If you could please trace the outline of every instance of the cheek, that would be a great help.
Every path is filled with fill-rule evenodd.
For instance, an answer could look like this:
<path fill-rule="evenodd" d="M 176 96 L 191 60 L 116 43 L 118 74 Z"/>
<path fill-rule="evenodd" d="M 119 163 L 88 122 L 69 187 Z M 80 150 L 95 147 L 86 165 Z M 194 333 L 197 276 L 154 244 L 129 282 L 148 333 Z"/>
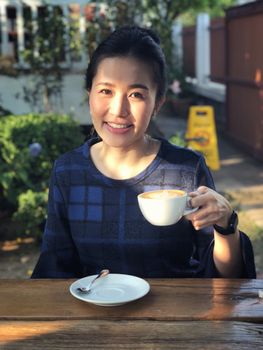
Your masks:
<path fill-rule="evenodd" d="M 99 116 L 103 114 L 107 109 L 107 105 L 106 105 L 105 101 L 104 101 L 100 99 L 92 98 L 94 97 L 90 96 L 89 103 L 90 112 L 93 118 L 94 117 Z"/>
<path fill-rule="evenodd" d="M 154 107 L 150 106 L 152 105 L 147 105 L 143 104 L 142 105 L 138 105 L 134 106 L 131 107 L 131 111 L 132 115 L 137 116 L 138 119 L 141 119 L 145 121 L 145 122 L 149 119 L 150 119 L 153 113 Z"/>
<path fill-rule="evenodd" d="M 106 108 L 106 103 L 105 99 L 99 98 L 93 90 L 91 90 L 89 97 L 89 107 L 91 115 L 95 117 L 101 115 Z"/>

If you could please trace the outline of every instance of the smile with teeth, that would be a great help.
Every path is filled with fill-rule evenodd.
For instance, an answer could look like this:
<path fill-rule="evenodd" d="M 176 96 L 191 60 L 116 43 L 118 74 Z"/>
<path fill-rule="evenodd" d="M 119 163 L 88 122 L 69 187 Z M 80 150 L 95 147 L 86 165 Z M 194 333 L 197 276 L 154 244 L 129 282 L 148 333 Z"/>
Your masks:
<path fill-rule="evenodd" d="M 130 124 L 120 124 L 112 123 L 108 122 L 107 124 L 111 127 L 117 129 L 123 129 L 127 128 L 131 126 Z"/>

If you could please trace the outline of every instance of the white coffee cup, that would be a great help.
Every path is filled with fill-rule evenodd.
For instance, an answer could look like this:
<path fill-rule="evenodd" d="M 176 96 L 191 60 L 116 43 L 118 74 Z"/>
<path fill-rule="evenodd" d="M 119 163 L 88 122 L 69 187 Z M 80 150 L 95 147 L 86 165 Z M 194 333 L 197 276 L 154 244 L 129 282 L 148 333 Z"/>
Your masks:
<path fill-rule="evenodd" d="M 144 192 L 137 196 L 139 206 L 141 211 L 143 215 L 147 221 L 154 225 L 161 226 L 165 226 L 174 224 L 178 222 L 182 217 L 182 216 L 187 215 L 197 210 L 199 208 L 187 208 L 189 205 L 189 200 L 190 198 L 186 192 L 182 190 L 172 189 L 168 189 L 166 190 L 159 190 Z"/>

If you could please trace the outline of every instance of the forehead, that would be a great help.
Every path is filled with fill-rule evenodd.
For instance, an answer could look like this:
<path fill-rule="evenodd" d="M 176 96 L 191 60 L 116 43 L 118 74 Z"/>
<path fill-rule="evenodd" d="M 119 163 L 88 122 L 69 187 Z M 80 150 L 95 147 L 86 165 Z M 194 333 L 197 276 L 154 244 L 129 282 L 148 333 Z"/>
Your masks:
<path fill-rule="evenodd" d="M 135 58 L 131 57 L 112 57 L 110 58 L 103 58 L 98 65 L 96 74 L 93 80 L 97 83 L 101 81 L 109 82 L 114 83 L 122 83 L 128 85 L 138 83 L 145 84 L 151 88 L 155 87 L 153 76 L 153 71 L 151 67 L 144 62 Z"/>

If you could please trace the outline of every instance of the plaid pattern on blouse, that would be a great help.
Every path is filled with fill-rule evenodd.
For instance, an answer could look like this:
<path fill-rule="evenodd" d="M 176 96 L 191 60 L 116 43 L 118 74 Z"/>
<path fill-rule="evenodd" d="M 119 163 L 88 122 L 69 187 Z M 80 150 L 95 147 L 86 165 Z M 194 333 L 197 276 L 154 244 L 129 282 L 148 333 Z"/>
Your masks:
<path fill-rule="evenodd" d="M 88 141 L 80 147 L 63 155 L 55 162 L 50 183 L 48 209 L 48 216 L 46 224 L 40 258 L 33 273 L 32 278 L 78 278 L 88 275 L 97 273 L 103 268 L 108 268 L 111 272 L 130 274 L 146 278 L 159 277 L 217 277 L 212 257 L 213 245 L 213 232 L 212 228 L 196 231 L 188 220 L 183 218 L 177 224 L 164 227 L 153 226 L 144 219 L 137 204 L 137 194 L 147 190 L 177 188 L 190 192 L 202 185 L 214 188 L 213 180 L 202 156 L 196 152 L 173 145 L 165 140 L 161 140 L 161 147 L 154 161 L 142 172 L 133 178 L 126 180 L 113 180 L 101 174 L 94 165 L 90 156 L 90 146 L 98 140 L 94 139 Z M 241 241 L 244 256 L 251 262 L 251 255 L 253 261 L 253 252 L 248 238 L 244 234 Z M 253 276 L 253 265 L 249 270 Z"/>

